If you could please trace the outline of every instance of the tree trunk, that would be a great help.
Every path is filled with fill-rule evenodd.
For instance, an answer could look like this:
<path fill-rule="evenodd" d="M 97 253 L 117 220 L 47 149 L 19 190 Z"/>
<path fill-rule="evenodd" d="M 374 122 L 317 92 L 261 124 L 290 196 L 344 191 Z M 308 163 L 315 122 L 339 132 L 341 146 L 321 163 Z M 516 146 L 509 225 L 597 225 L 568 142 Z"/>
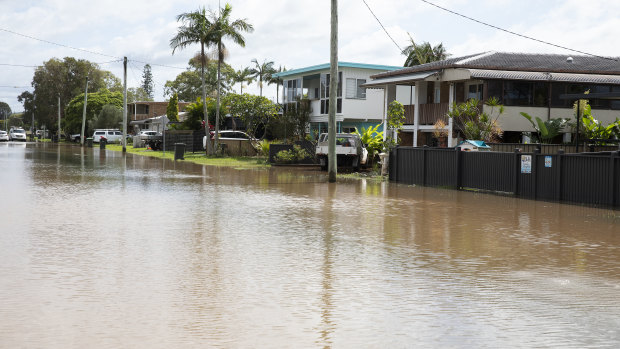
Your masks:
<path fill-rule="evenodd" d="M 206 146 L 206 155 L 213 155 L 213 148 L 211 143 L 208 116 L 207 107 L 206 92 L 204 72 L 205 68 L 204 43 L 201 43 L 201 74 L 202 96 L 203 102 L 204 122 L 205 126 Z"/>

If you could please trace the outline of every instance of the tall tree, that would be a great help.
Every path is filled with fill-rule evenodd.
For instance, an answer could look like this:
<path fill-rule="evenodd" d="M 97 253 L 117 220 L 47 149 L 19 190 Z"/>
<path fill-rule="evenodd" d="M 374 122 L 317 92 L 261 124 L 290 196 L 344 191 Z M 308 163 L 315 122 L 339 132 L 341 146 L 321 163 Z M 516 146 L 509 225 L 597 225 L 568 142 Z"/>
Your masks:
<path fill-rule="evenodd" d="M 122 110 L 123 104 L 123 95 L 120 91 L 112 92 L 106 89 L 102 89 L 97 92 L 88 93 L 86 115 L 88 124 L 91 125 L 94 118 L 99 115 L 104 106 L 111 105 Z M 66 111 L 66 116 L 63 120 L 64 128 L 68 133 L 78 133 L 81 131 L 82 117 L 84 102 L 84 92 L 71 100 L 67 106 Z"/>
<path fill-rule="evenodd" d="M 217 48 L 218 56 L 218 76 L 216 110 L 215 139 L 215 146 L 217 147 L 219 136 L 220 111 L 221 71 L 221 66 L 223 59 L 223 55 L 225 48 L 223 41 L 229 39 L 242 47 L 245 47 L 245 40 L 242 34 L 244 32 L 253 32 L 253 26 L 244 19 L 231 20 L 232 7 L 228 2 L 224 7 L 220 9 L 219 14 L 212 11 L 210 13 L 212 27 L 209 34 L 209 42 L 213 43 Z"/>
<path fill-rule="evenodd" d="M 101 70 L 97 64 L 84 60 L 66 56 L 63 60 L 52 58 L 35 69 L 31 85 L 35 88 L 33 92 L 24 92 L 17 99 L 24 104 L 24 112 L 29 118 L 36 109 L 35 123 L 41 125 L 45 124 L 54 133 L 57 126 L 58 106 L 58 96 L 61 100 L 61 116 L 64 120 L 65 107 L 71 99 L 84 91 L 84 81 L 88 75 L 89 81 L 89 91 L 97 91 L 102 88 L 114 87 L 120 80 L 108 71 Z"/>
<path fill-rule="evenodd" d="M 2 130 L 6 129 L 7 128 L 8 120 L 10 116 L 12 113 L 10 106 L 5 102 L 0 102 L 0 120 L 2 121 L 3 125 Z"/>
<path fill-rule="evenodd" d="M 265 59 L 262 64 L 258 62 L 259 61 L 255 58 L 251 60 L 255 64 L 255 68 L 251 70 L 255 77 L 259 86 L 260 92 L 260 96 L 262 96 L 263 81 L 269 82 L 272 76 L 276 71 L 274 67 L 274 62 L 272 61 L 267 62 Z"/>
<path fill-rule="evenodd" d="M 210 20 L 206 9 L 203 6 L 196 11 L 187 13 L 183 13 L 177 16 L 177 21 L 181 21 L 182 25 L 178 29 L 178 33 L 170 40 L 170 45 L 173 50 L 172 54 L 178 49 L 183 49 L 194 44 L 199 43 L 201 48 L 201 57 L 205 57 L 205 47 L 214 43 L 212 36 L 213 28 L 213 24 Z M 201 77 L 202 101 L 206 101 L 205 72 L 205 60 L 201 58 Z M 207 137 L 207 154 L 211 156 L 214 152 L 210 140 L 209 128 L 205 126 L 205 134 Z M 203 114 L 206 119 L 207 114 L 207 103 L 203 103 Z"/>
<path fill-rule="evenodd" d="M 238 70 L 234 71 L 231 76 L 231 79 L 233 83 L 240 83 L 240 94 L 243 94 L 243 83 L 247 83 L 249 84 L 253 82 L 254 78 L 252 71 L 249 67 L 245 67 L 245 68 Z"/>
<path fill-rule="evenodd" d="M 179 122 L 178 116 L 179 112 L 178 101 L 178 96 L 175 92 L 172 97 L 170 99 L 168 103 L 166 114 L 169 121 L 175 122 Z"/>
<path fill-rule="evenodd" d="M 199 56 L 198 59 L 192 58 L 189 62 L 189 68 L 181 73 L 173 80 L 169 80 L 164 84 L 164 96 L 171 96 L 177 92 L 180 101 L 192 102 L 201 96 L 201 89 L 202 87 L 200 70 L 201 66 Z M 206 95 L 215 98 L 217 79 L 217 62 L 214 60 L 206 62 L 205 71 L 205 83 Z M 222 88 L 225 92 L 229 91 L 234 82 L 232 78 L 233 76 L 233 69 L 229 65 L 224 63 L 222 66 L 223 78 L 221 82 Z"/>
<path fill-rule="evenodd" d="M 280 66 L 279 67 L 273 74 L 272 73 L 268 81 L 268 85 L 275 83 L 276 85 L 277 90 L 276 95 L 276 103 L 279 103 L 279 86 L 283 83 L 283 79 L 279 76 L 275 76 L 275 73 L 281 73 L 287 71 L 286 67 Z"/>
<path fill-rule="evenodd" d="M 410 43 L 401 53 L 407 57 L 404 66 L 407 67 L 429 63 L 431 62 L 444 60 L 451 55 L 445 51 L 446 50 L 442 43 L 440 43 L 434 47 L 428 42 L 424 42 L 421 44 L 416 44 L 414 40 L 408 32 Z"/>
<path fill-rule="evenodd" d="M 154 94 L 154 85 L 151 67 L 150 64 L 146 64 L 143 69 L 142 81 L 141 86 L 147 95 L 149 99 L 149 100 L 153 100 Z"/>

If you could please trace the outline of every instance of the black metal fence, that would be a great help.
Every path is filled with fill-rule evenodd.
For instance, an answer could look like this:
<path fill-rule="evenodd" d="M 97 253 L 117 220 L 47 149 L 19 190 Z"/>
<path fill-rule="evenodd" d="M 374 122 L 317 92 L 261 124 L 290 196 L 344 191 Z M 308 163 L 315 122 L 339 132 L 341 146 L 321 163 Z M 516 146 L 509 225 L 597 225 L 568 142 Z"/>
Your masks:
<path fill-rule="evenodd" d="M 506 193 L 525 198 L 605 206 L 620 208 L 620 151 L 591 153 L 567 154 L 549 154 L 513 152 L 465 152 L 458 149 L 399 147 L 390 152 L 390 167 L 389 176 L 390 180 L 401 183 L 434 186 L 441 186 L 459 189 L 467 188 Z"/>
<path fill-rule="evenodd" d="M 165 150 L 168 151 L 174 150 L 174 143 L 185 143 L 185 152 L 202 152 L 204 148 L 203 147 L 203 138 L 205 135 L 205 131 L 196 131 L 174 130 L 166 131 L 165 136 Z"/>

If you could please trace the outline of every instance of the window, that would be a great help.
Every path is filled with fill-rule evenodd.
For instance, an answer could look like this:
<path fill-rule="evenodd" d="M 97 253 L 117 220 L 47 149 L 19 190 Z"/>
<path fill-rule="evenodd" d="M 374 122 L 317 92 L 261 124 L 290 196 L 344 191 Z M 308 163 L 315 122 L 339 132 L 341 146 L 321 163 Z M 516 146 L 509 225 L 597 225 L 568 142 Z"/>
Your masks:
<path fill-rule="evenodd" d="M 502 103 L 503 99 L 503 81 L 499 80 L 491 80 L 487 82 L 487 92 L 488 96 L 485 96 L 489 99 L 493 97 L 497 98 L 500 103 Z"/>
<path fill-rule="evenodd" d="M 475 99 L 482 100 L 483 86 L 483 84 L 476 84 L 474 85 L 469 85 L 468 89 L 467 100 L 471 99 Z"/>
<path fill-rule="evenodd" d="M 290 103 L 295 102 L 299 97 L 300 99 L 302 94 L 301 83 L 301 79 L 294 79 L 292 80 L 284 80 L 283 85 L 283 103 Z"/>
<path fill-rule="evenodd" d="M 366 79 L 346 78 L 346 98 L 351 99 L 366 99 L 366 88 L 361 86 L 366 83 Z"/>
<path fill-rule="evenodd" d="M 329 114 L 329 93 L 330 73 L 322 73 L 320 76 L 320 88 L 321 110 L 321 114 Z M 337 102 L 336 113 L 342 113 L 342 72 L 338 72 L 337 97 Z"/>
<path fill-rule="evenodd" d="M 512 81 L 506 81 L 504 85 L 504 105 L 509 106 L 527 106 L 532 105 L 532 84 L 528 82 Z"/>

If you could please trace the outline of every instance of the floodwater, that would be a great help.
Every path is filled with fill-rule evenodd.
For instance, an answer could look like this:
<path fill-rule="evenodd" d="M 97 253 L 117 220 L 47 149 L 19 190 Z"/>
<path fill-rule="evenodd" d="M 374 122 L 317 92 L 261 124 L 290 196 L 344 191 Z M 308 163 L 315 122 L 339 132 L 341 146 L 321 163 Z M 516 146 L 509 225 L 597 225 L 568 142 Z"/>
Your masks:
<path fill-rule="evenodd" d="M 505 347 L 612 348 L 620 347 L 620 218 L 619 211 L 517 199 L 495 195 L 356 180 L 327 184 L 325 174 L 312 170 L 278 168 L 257 170 L 208 167 L 70 146 L 0 143 L 0 348 L 9 348 L 441 348 L 501 348 Z"/>

